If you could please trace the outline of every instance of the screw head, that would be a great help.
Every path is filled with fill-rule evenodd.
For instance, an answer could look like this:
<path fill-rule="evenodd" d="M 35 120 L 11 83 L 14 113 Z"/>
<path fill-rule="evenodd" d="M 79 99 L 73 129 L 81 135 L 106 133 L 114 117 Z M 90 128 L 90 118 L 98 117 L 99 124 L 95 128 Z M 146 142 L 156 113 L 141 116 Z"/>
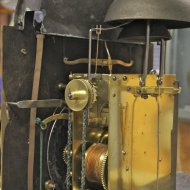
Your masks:
<path fill-rule="evenodd" d="M 148 99 L 148 95 L 147 94 L 143 94 L 141 97 L 144 99 Z"/>
<path fill-rule="evenodd" d="M 141 94 L 142 90 L 141 92 L 141 89 L 137 89 L 136 93 L 137 91 L 137 94 Z"/>
<path fill-rule="evenodd" d="M 158 79 L 157 83 L 158 85 L 162 85 L 163 83 L 162 79 L 160 79 L 162 78 Z"/>
<path fill-rule="evenodd" d="M 127 91 L 130 92 L 132 88 L 131 87 L 127 87 Z"/>
<path fill-rule="evenodd" d="M 115 77 L 114 75 L 112 79 L 114 80 L 112 81 L 114 81 L 118 80 L 117 79 L 116 75 Z"/>
<path fill-rule="evenodd" d="M 123 81 L 126 81 L 127 80 L 127 76 L 123 76 Z"/>
<path fill-rule="evenodd" d="M 67 86 L 63 83 L 59 83 L 57 86 L 57 88 L 60 92 L 64 92 L 64 91 L 66 87 Z"/>
<path fill-rule="evenodd" d="M 126 170 L 128 173 L 129 170 L 129 166 L 126 166 Z"/>

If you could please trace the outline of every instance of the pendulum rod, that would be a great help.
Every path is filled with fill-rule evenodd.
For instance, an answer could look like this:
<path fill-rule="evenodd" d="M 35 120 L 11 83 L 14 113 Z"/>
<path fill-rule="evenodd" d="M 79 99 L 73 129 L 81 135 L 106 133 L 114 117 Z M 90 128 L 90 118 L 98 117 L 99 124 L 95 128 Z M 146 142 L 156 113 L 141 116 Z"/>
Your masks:
<path fill-rule="evenodd" d="M 159 97 L 156 97 L 156 101 L 158 109 L 157 116 L 157 166 L 156 181 L 156 190 L 159 190 L 159 179 L 160 163 L 160 104 L 158 98 Z"/>
<path fill-rule="evenodd" d="M 133 190 L 133 142 L 134 144 L 133 140 L 134 140 L 133 136 L 134 132 L 134 127 L 135 113 L 135 106 L 137 101 L 137 97 L 136 97 L 133 103 L 132 113 L 132 117 L 131 132 L 131 152 L 130 150 L 131 154 L 130 162 L 131 172 L 131 189 L 129 190 Z"/>

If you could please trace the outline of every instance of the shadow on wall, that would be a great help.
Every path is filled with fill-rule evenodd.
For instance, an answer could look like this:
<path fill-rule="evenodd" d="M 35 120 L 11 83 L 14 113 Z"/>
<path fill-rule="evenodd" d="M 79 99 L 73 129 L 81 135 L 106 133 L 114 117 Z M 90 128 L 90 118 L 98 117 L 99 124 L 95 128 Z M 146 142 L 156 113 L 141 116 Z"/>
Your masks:
<path fill-rule="evenodd" d="M 187 74 L 187 82 L 190 89 L 190 69 Z"/>
<path fill-rule="evenodd" d="M 190 141 L 189 136 L 190 138 L 190 122 L 185 122 L 181 121 L 179 125 L 179 132 L 178 149 L 178 171 L 181 172 L 186 172 L 190 173 Z"/>

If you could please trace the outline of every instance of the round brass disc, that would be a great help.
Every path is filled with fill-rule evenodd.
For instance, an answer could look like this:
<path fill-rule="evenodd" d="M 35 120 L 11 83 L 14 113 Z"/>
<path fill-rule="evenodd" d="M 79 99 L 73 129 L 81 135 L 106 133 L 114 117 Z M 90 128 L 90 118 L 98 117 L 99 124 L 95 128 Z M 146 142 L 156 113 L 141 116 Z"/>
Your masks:
<path fill-rule="evenodd" d="M 66 85 L 65 94 L 65 100 L 69 108 L 74 111 L 82 111 L 88 104 L 90 96 L 89 92 L 89 88 L 87 82 L 87 81 L 80 79 L 75 79 L 68 83 L 67 87 Z"/>

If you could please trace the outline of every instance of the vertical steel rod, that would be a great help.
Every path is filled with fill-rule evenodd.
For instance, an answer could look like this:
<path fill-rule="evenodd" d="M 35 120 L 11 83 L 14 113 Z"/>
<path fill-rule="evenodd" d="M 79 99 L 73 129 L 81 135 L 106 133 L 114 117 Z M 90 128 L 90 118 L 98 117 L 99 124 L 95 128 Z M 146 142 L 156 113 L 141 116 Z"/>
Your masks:
<path fill-rule="evenodd" d="M 146 26 L 146 46 L 144 60 L 143 76 L 143 81 L 145 85 L 145 83 L 146 77 L 148 73 L 148 69 L 149 57 L 150 41 L 150 20 L 148 20 Z"/>
<path fill-rule="evenodd" d="M 37 110 L 36 108 L 32 108 L 30 112 L 30 117 L 29 136 L 29 142 L 28 161 L 28 168 L 27 185 L 28 185 L 27 189 L 29 190 L 33 190 L 34 188 L 34 165 L 35 147 L 35 127 L 36 123 L 35 122 Z M 44 35 L 40 34 L 38 34 L 37 37 L 36 56 L 35 66 L 34 71 L 33 84 L 32 91 L 32 95 L 31 99 L 33 100 L 37 100 L 38 98 L 40 82 L 41 73 L 42 63 L 43 53 L 44 39 Z"/>
<path fill-rule="evenodd" d="M 174 94 L 174 107 L 173 124 L 172 135 L 171 144 L 172 142 L 171 147 L 172 145 L 171 150 L 171 172 L 172 188 L 170 189 L 175 190 L 176 190 L 176 178 L 177 162 L 177 149 L 178 133 L 178 108 L 179 102 L 178 97 L 179 99 L 178 95 L 179 96 L 177 93 L 175 96 Z"/>
<path fill-rule="evenodd" d="M 164 75 L 165 73 L 165 63 L 166 49 L 166 42 L 163 38 L 161 41 L 160 48 L 160 72 L 159 73 L 160 77 Z"/>
<path fill-rule="evenodd" d="M 89 57 L 88 70 L 88 80 L 91 80 L 91 63 L 92 49 L 92 31 L 94 30 L 90 29 L 89 32 Z"/>

